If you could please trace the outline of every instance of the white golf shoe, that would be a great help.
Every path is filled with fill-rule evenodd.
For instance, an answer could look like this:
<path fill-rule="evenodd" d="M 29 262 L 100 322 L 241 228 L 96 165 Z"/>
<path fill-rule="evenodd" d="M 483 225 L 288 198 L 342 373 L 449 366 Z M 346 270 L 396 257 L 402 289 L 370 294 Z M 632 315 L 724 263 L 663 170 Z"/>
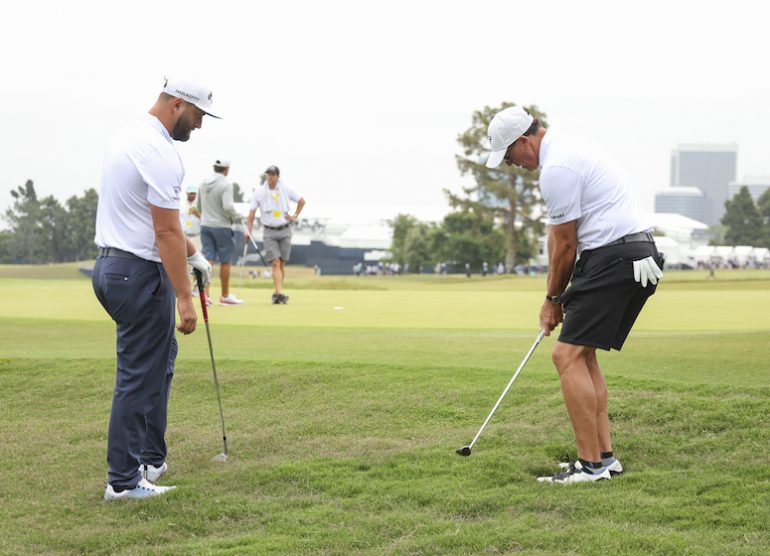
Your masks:
<path fill-rule="evenodd" d="M 537 482 L 564 484 L 574 484 L 586 482 L 592 482 L 611 479 L 609 468 L 604 468 L 601 473 L 594 474 L 584 471 L 579 461 L 578 462 L 566 464 L 563 470 L 550 477 L 538 477 Z"/>
<path fill-rule="evenodd" d="M 173 486 L 156 486 L 149 482 L 145 479 L 141 479 L 135 488 L 118 492 L 113 489 L 112 485 L 108 484 L 105 489 L 104 498 L 105 501 L 111 501 L 123 499 L 142 499 L 162 495 L 176 488 Z"/>
<path fill-rule="evenodd" d="M 139 465 L 139 470 L 142 476 L 142 478 L 154 484 L 168 471 L 168 465 L 164 462 L 160 467 L 156 467 L 152 465 L 145 464 Z"/>
<path fill-rule="evenodd" d="M 624 470 L 623 466 L 618 459 L 615 459 L 613 463 L 607 467 L 612 477 L 618 476 L 623 474 Z M 563 463 L 559 463 L 559 467 L 562 469 L 567 469 L 572 464 L 565 462 L 561 462 Z M 574 466 L 581 466 L 580 462 L 576 461 Z"/>

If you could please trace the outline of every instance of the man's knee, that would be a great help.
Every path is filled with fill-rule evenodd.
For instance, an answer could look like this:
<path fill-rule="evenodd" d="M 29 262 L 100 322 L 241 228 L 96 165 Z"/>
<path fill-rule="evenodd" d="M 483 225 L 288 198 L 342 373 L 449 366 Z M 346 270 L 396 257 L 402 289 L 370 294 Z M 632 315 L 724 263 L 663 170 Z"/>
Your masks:
<path fill-rule="evenodd" d="M 593 348 L 556 341 L 557 342 L 552 351 L 552 360 L 560 376 L 577 361 L 580 359 L 585 359 L 589 353 Z"/>
<path fill-rule="evenodd" d="M 281 264 L 281 260 L 279 259 L 273 259 L 271 262 L 272 267 L 275 268 L 280 268 Z"/>

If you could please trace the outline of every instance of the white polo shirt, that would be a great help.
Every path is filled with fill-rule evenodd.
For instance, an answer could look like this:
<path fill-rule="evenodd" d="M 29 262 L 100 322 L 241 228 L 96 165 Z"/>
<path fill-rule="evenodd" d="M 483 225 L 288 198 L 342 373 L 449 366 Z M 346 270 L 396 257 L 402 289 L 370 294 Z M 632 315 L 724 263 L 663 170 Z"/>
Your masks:
<path fill-rule="evenodd" d="M 140 119 L 120 131 L 110 142 L 104 159 L 97 211 L 95 241 L 98 247 L 112 247 L 127 251 L 147 260 L 161 262 L 155 238 L 150 205 L 162 208 L 179 210 L 184 170 L 182 161 L 173 144 L 171 136 L 158 119 L 150 114 L 144 114 Z"/>
<path fill-rule="evenodd" d="M 577 220 L 578 252 L 600 247 L 629 234 L 652 230 L 652 221 L 642 211 L 630 189 L 628 179 L 613 160 L 594 145 L 548 129 L 543 138 L 540 147 L 540 170 L 539 187 L 546 205 L 550 223 L 556 225 Z"/>
<path fill-rule="evenodd" d="M 255 210 L 260 207 L 260 219 L 263 225 L 274 227 L 282 226 L 288 223 L 284 215 L 291 210 L 290 201 L 297 202 L 302 198 L 298 193 L 287 187 L 279 180 L 276 185 L 275 189 L 271 190 L 266 182 L 259 186 L 254 192 L 251 199 L 250 210 Z"/>

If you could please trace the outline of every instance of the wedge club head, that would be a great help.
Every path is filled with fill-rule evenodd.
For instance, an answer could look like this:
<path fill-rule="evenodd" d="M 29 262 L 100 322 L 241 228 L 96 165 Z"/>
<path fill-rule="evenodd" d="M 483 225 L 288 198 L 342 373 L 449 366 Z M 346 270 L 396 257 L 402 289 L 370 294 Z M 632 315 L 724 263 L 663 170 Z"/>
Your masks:
<path fill-rule="evenodd" d="M 457 449 L 456 452 L 459 456 L 467 457 L 471 455 L 471 447 L 469 446 L 464 446 L 464 447 Z"/>
<path fill-rule="evenodd" d="M 225 453 L 220 453 L 212 458 L 213 461 L 222 462 L 227 461 L 228 457 L 229 456 Z"/>

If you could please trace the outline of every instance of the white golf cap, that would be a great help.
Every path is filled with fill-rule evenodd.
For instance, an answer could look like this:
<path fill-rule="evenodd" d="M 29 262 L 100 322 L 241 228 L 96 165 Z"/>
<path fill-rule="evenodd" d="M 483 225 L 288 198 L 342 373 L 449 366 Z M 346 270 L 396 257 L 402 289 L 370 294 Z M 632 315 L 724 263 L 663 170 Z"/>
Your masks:
<path fill-rule="evenodd" d="M 197 184 L 192 183 L 187 185 L 186 190 L 187 193 L 197 193 L 199 188 Z"/>
<path fill-rule="evenodd" d="M 218 159 L 216 160 L 215 160 L 213 165 L 216 167 L 225 168 L 229 168 L 230 166 L 230 161 L 226 159 Z"/>
<path fill-rule="evenodd" d="M 206 113 L 206 114 L 215 118 L 222 118 L 212 112 L 213 95 L 211 89 L 197 81 L 193 79 L 177 78 L 166 78 L 166 82 L 163 89 L 163 92 L 191 103 Z"/>
<path fill-rule="evenodd" d="M 502 161 L 509 146 L 513 143 L 527 131 L 534 121 L 533 117 L 529 114 L 521 107 L 517 106 L 513 106 L 505 109 L 497 113 L 491 121 L 488 127 L 488 138 L 490 142 L 492 152 L 487 160 L 486 165 L 489 168 L 496 168 Z"/>

